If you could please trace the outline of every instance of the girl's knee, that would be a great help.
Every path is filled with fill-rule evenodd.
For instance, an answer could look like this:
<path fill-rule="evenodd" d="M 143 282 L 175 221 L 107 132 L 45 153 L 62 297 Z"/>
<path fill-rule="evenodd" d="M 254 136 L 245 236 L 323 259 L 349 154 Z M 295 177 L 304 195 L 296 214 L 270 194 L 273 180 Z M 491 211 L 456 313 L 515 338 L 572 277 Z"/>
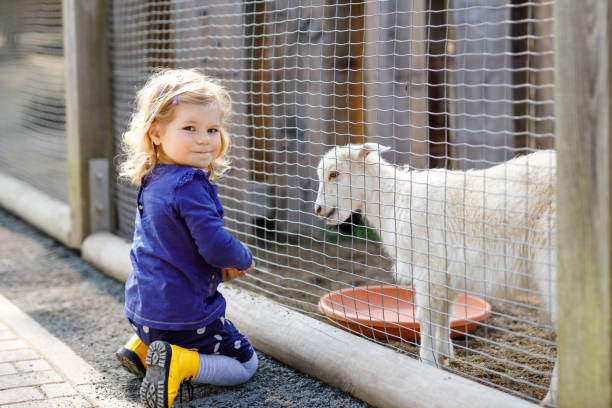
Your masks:
<path fill-rule="evenodd" d="M 257 355 L 254 351 L 253 354 L 251 358 L 247 361 L 243 363 L 242 364 L 242 365 L 245 370 L 245 377 L 244 382 L 250 380 L 256 371 L 258 367 L 258 359 Z"/>

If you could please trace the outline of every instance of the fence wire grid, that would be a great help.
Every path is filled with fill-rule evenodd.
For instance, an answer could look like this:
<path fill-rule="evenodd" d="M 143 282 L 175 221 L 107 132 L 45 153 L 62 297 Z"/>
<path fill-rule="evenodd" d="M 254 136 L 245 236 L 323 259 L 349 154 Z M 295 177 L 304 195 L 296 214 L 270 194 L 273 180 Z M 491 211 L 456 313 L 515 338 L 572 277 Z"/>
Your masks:
<path fill-rule="evenodd" d="M 416 358 L 421 356 L 414 315 L 419 315 L 424 345 L 434 336 L 442 340 L 429 358 L 432 365 L 451 356 L 444 322 L 451 317 L 454 355 L 444 369 L 535 402 L 545 396 L 555 360 L 554 293 L 556 263 L 554 190 L 555 186 L 552 24 L 553 0 L 452 0 L 376 1 L 272 0 L 268 1 L 108 0 L 115 164 L 121 159 L 121 135 L 127 128 L 135 93 L 151 72 L 160 67 L 196 67 L 217 78 L 230 90 L 235 105 L 231 128 L 233 169 L 219 181 L 220 198 L 226 210 L 225 227 L 252 248 L 258 268 L 236 283 L 290 307 Z M 58 199 L 67 201 L 61 0 L 0 0 L 0 89 L 5 93 L 0 145 L 0 171 L 27 182 Z M 118 182 L 114 187 L 118 236 L 132 238 L 136 190 Z M 390 149 L 384 153 L 373 152 L 366 156 L 375 163 L 364 167 L 357 147 L 351 148 L 352 161 L 342 161 L 341 151 L 320 169 L 326 186 L 320 187 L 317 165 L 327 151 L 348 144 L 376 143 Z M 331 227 L 315 211 L 320 204 L 320 215 L 347 215 Z M 345 194 L 365 193 L 365 201 L 341 202 Z M 419 303 L 410 287 L 425 299 Z"/>
<path fill-rule="evenodd" d="M 258 268 L 239 284 L 315 317 L 336 322 L 348 330 L 416 357 L 420 356 L 412 325 L 416 307 L 406 287 L 424 282 L 435 287 L 425 308 L 434 326 L 445 320 L 433 315 L 456 312 L 459 324 L 454 326 L 454 354 L 449 370 L 537 402 L 545 396 L 555 358 L 555 334 L 550 312 L 555 263 L 554 213 L 538 214 L 539 208 L 552 206 L 554 159 L 512 163 L 495 172 L 491 168 L 516 156 L 554 147 L 553 108 L 552 1 L 467 0 L 363 1 L 280 0 L 227 2 L 169 1 L 113 1 L 112 6 L 113 88 L 116 147 L 126 126 L 135 88 L 157 67 L 198 67 L 221 80 L 231 90 L 235 111 L 232 125 L 234 169 L 220 182 L 220 194 L 226 210 L 226 227 L 253 249 Z M 379 228 L 365 209 L 345 205 L 349 219 L 330 229 L 313 213 L 319 185 L 317 166 L 324 153 L 335 146 L 374 142 L 391 148 L 381 157 L 412 175 L 396 176 L 378 192 L 394 192 L 395 210 L 386 210 Z M 118 185 L 119 233 L 129 239 L 132 232 L 134 189 Z M 442 294 L 462 296 L 454 308 L 441 310 Z M 490 317 L 475 325 L 485 312 L 483 302 L 472 305 L 469 296 L 493 304 Z M 425 266 L 426 276 L 398 276 Z M 329 317 L 322 313 L 318 303 L 326 295 Z M 413 196 L 398 192 L 402 184 L 411 186 Z M 386 203 L 381 197 L 367 204 L 379 208 Z M 341 195 L 340 175 L 332 198 Z M 426 217 L 417 217 L 419 200 Z M 448 276 L 449 282 L 440 283 L 437 275 Z M 531 220 L 541 216 L 544 221 L 534 226 Z M 453 285 L 463 279 L 476 283 Z M 534 278 L 532 269 L 543 271 Z M 385 234 L 392 245 L 383 244 Z"/>

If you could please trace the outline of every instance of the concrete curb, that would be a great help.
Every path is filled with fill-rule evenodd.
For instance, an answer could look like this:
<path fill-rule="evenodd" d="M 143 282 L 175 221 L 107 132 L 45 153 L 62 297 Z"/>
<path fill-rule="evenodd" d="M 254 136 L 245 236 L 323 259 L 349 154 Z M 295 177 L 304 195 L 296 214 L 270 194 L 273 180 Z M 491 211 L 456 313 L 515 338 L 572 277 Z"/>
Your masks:
<path fill-rule="evenodd" d="M 140 405 L 132 402 L 105 397 L 95 391 L 97 386 L 104 386 L 105 380 L 99 373 L 67 346 L 0 294 L 0 333 L 4 333 L 0 340 L 0 363 L 4 368 L 0 373 L 0 407 L 13 408 L 44 406 L 98 407 L 107 408 L 130 407 L 139 407 Z"/>

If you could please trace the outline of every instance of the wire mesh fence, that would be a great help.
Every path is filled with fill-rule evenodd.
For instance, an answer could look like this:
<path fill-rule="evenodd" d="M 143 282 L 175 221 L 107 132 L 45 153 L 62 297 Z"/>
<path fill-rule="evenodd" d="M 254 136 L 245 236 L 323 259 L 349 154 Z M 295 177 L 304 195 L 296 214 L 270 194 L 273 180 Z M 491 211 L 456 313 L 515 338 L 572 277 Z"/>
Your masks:
<path fill-rule="evenodd" d="M 554 284 L 554 157 L 493 167 L 518 155 L 553 146 L 552 1 L 484 1 L 472 0 L 395 2 L 391 1 L 339 2 L 285 0 L 260 2 L 120 1 L 112 2 L 113 86 L 116 139 L 124 130 L 135 88 L 157 67 L 198 67 L 221 80 L 231 90 L 235 109 L 232 126 L 234 169 L 219 183 L 228 229 L 252 246 L 258 267 L 240 284 L 321 319 L 320 303 L 341 326 L 418 358 L 420 352 L 414 334 L 414 315 L 418 314 L 436 326 L 427 330 L 443 344 L 430 358 L 437 361 L 450 355 L 443 322 L 454 309 L 454 356 L 447 369 L 530 399 L 539 400 L 546 394 L 555 355 L 550 289 Z M 382 156 L 397 168 L 383 186 L 362 185 L 367 170 L 355 159 L 338 174 L 354 172 L 351 181 L 337 181 L 326 197 L 340 200 L 343 195 L 366 190 L 365 197 L 335 206 L 339 225 L 330 230 L 313 214 L 318 188 L 317 166 L 323 154 L 334 146 L 375 141 L 392 149 Z M 118 185 L 119 233 L 131 236 L 134 189 Z M 439 286 L 418 306 L 406 287 Z M 476 298 L 475 306 L 464 298 L 453 308 L 433 306 L 457 295 Z M 321 175 L 329 178 L 330 164 Z M 379 161 L 378 178 L 384 182 Z M 379 194 L 372 202 L 369 192 Z"/>
<path fill-rule="evenodd" d="M 67 177 L 64 88 L 64 65 L 62 39 L 62 15 L 61 0 L 28 0 L 24 1 L 2 0 L 0 4 L 0 87 L 3 97 L 0 103 L 0 171 L 26 182 L 53 197 L 67 202 Z"/>
<path fill-rule="evenodd" d="M 518 155 L 553 147 L 552 1 L 464 0 L 329 2 L 317 0 L 235 2 L 163 1 L 114 1 L 111 8 L 114 112 L 116 147 L 127 122 L 135 88 L 157 67 L 198 67 L 220 80 L 231 90 L 235 111 L 232 124 L 234 169 L 220 183 L 221 198 L 226 209 L 226 226 L 239 238 L 251 244 L 258 265 L 255 271 L 240 281 L 242 285 L 318 318 L 327 318 L 356 333 L 417 357 L 421 354 L 414 333 L 415 314 L 427 320 L 419 324 L 441 343 L 429 357 L 436 363 L 451 354 L 444 322 L 453 313 L 454 358 L 450 360 L 449 370 L 536 401 L 546 394 L 555 355 L 555 338 L 551 307 L 555 263 L 554 234 L 554 157 L 495 166 Z M 335 227 L 330 229 L 314 214 L 319 182 L 317 166 L 324 153 L 336 146 L 374 141 L 390 148 L 377 168 L 379 184 L 366 186 L 366 171 L 356 155 L 335 177 L 339 178 L 322 202 Z M 132 230 L 134 189 L 118 184 L 119 233 L 129 239 Z M 366 196 L 331 208 L 329 202 L 360 191 Z M 342 160 L 337 157 L 320 174 L 325 182 Z M 429 295 L 425 302 L 413 302 L 410 285 Z M 453 308 L 443 302 L 463 294 Z M 381 173 L 398 165 L 386 181 Z"/>
<path fill-rule="evenodd" d="M 233 169 L 218 182 L 227 228 L 252 248 L 257 266 L 239 284 L 298 310 L 408 354 L 467 377 L 537 402 L 546 395 L 555 358 L 554 302 L 555 266 L 554 152 L 539 150 L 554 149 L 552 21 L 553 0 L 459 0 L 371 1 L 277 0 L 273 1 L 109 0 L 115 162 L 121 161 L 120 138 L 128 122 L 135 93 L 151 72 L 160 67 L 196 67 L 221 80 L 235 101 L 231 128 Z M 26 181 L 57 198 L 66 200 L 66 176 L 60 0 L 13 1 L 1 0 L 0 87 L 4 91 L 0 146 L 0 170 Z M 136 190 L 118 182 L 114 188 L 118 236 L 132 238 Z M 353 148 L 333 150 L 352 142 Z"/>

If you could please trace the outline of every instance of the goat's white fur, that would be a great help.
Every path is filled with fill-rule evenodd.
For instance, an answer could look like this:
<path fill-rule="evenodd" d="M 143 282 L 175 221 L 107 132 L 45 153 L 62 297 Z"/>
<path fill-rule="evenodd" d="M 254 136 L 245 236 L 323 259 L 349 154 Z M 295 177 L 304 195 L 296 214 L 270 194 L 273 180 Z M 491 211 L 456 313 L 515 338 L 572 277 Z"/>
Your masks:
<path fill-rule="evenodd" d="M 453 299 L 461 292 L 484 296 L 496 306 L 500 300 L 516 298 L 536 290 L 549 317 L 556 323 L 555 284 L 556 280 L 555 209 L 555 182 L 556 156 L 553 150 L 541 151 L 519 157 L 483 170 L 451 171 L 440 169 L 415 171 L 399 168 L 384 161 L 378 154 L 389 149 L 377 144 L 368 143 L 331 148 L 318 165 L 319 188 L 314 211 L 327 218 L 327 225 L 336 225 L 346 220 L 352 212 L 360 210 L 368 224 L 375 228 L 387 253 L 396 260 L 396 279 L 398 283 L 415 287 L 417 309 L 416 315 L 421 327 L 420 359 L 431 364 L 438 364 L 453 356 L 449 317 Z M 549 392 L 543 403 L 554 403 L 556 399 L 556 365 Z"/>

